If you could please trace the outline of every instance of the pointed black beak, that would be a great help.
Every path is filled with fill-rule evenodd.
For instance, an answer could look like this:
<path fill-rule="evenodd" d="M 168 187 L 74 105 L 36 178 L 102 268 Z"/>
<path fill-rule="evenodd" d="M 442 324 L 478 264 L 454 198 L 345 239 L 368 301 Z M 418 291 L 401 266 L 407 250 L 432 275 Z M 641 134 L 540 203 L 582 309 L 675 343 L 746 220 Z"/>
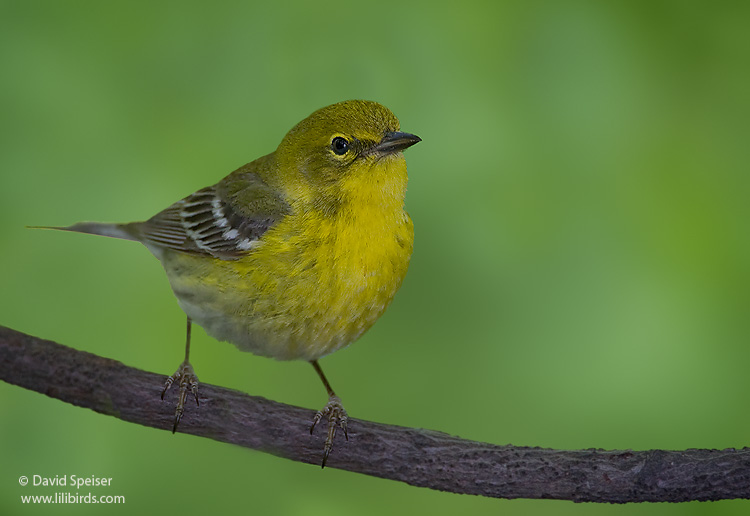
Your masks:
<path fill-rule="evenodd" d="M 373 152 L 383 155 L 399 152 L 421 141 L 421 138 L 413 134 L 402 132 L 388 132 L 376 146 L 372 148 Z"/>

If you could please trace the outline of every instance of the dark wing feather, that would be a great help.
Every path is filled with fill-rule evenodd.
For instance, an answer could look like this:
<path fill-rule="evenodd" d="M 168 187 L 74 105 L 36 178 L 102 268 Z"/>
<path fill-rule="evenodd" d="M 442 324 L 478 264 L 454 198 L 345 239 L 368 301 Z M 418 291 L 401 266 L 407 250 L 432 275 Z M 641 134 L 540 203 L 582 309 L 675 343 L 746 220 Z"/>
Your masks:
<path fill-rule="evenodd" d="M 281 218 L 291 211 L 289 205 L 255 173 L 248 171 L 246 165 L 215 186 L 204 188 L 177 202 L 148 220 L 139 224 L 134 228 L 143 242 L 150 246 L 197 254 L 205 254 L 225 260 L 236 259 L 250 251 L 257 245 L 263 234 Z"/>

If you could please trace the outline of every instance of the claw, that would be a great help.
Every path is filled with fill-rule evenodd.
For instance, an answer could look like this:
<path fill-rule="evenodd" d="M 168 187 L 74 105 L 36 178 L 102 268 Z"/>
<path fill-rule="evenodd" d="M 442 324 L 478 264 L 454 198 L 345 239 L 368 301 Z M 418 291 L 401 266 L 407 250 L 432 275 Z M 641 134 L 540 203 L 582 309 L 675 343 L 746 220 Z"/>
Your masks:
<path fill-rule="evenodd" d="M 314 416 L 312 424 L 310 428 L 310 433 L 312 436 L 315 426 L 319 423 L 323 416 L 323 412 L 322 411 L 318 411 Z"/>
<path fill-rule="evenodd" d="M 162 401 L 166 393 L 175 382 L 179 382 L 179 389 L 178 402 L 176 407 L 174 423 L 172 432 L 175 433 L 184 413 L 184 405 L 188 395 L 188 391 L 192 393 L 195 399 L 197 406 L 199 406 L 198 389 L 198 379 L 190 363 L 186 359 L 174 374 L 167 378 L 161 396 Z"/>
<path fill-rule="evenodd" d="M 173 435 L 175 433 L 178 425 L 181 419 L 184 412 L 184 409 L 182 409 L 178 408 L 175 415 L 174 423 L 172 431 Z"/>
<path fill-rule="evenodd" d="M 161 394 L 161 399 L 164 400 L 164 397 L 167 391 L 178 378 L 179 374 L 178 376 L 179 371 L 175 372 L 172 376 L 168 377 L 165 383 L 164 387 Z"/>
<path fill-rule="evenodd" d="M 311 434 L 318 423 L 325 417 L 328 423 L 327 436 L 324 445 L 324 452 L 321 467 L 324 468 L 333 447 L 333 442 L 336 432 L 337 427 L 342 429 L 348 442 L 347 420 L 348 416 L 340 400 L 337 396 L 333 395 L 329 399 L 329 401 L 323 409 L 315 414 L 310 430 Z"/>

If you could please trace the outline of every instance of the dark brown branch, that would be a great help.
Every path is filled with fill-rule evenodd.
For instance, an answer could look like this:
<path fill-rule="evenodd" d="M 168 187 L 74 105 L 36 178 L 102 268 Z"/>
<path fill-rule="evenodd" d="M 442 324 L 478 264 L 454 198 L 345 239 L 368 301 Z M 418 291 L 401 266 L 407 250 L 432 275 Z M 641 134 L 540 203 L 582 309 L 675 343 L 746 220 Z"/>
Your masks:
<path fill-rule="evenodd" d="M 338 440 L 328 462 L 328 466 L 445 491 L 503 498 L 547 498 L 609 503 L 704 500 L 750 498 L 750 449 L 666 451 L 658 450 L 645 451 L 559 450 L 495 445 L 464 440 L 434 431 L 401 427 L 351 419 L 349 427 L 349 441 Z M 135 369 L 116 361 L 73 349 L 0 326 L 0 380 L 128 421 L 169 431 L 172 427 L 172 409 L 159 400 L 164 376 Z M 290 459 L 319 465 L 324 431 L 310 437 L 308 430 L 314 412 L 202 383 L 200 408 L 186 413 L 178 431 L 259 450 Z"/>

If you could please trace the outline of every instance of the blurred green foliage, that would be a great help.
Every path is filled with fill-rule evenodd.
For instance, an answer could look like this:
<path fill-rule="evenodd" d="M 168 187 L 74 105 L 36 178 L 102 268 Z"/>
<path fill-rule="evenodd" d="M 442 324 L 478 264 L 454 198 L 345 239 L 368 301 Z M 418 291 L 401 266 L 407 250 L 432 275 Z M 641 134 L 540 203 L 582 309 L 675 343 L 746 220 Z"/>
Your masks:
<path fill-rule="evenodd" d="M 24 225 L 142 219 L 247 162 L 273 150 L 289 127 L 317 108 L 349 97 L 378 100 L 399 115 L 403 127 L 425 141 L 407 152 L 411 181 L 406 203 L 417 228 L 415 253 L 406 283 L 383 319 L 355 345 L 324 360 L 323 366 L 352 417 L 437 429 L 480 441 L 563 448 L 723 448 L 750 445 L 748 406 L 750 349 L 750 202 L 748 119 L 750 112 L 750 4 L 743 2 L 513 2 L 409 3 L 386 0 L 360 7 L 351 3 L 5 2 L 0 3 L 0 235 L 0 324 L 169 375 L 182 359 L 183 319 L 157 262 L 136 243 L 26 229 Z M 499 501 L 440 493 L 358 475 L 298 464 L 212 441 L 132 425 L 0 383 L 0 513 L 4 515 L 133 513 L 380 514 L 747 514 L 747 501 L 612 507 L 553 501 Z M 325 393 L 308 364 L 277 362 L 241 353 L 196 329 L 192 359 L 201 380 L 316 409 L 325 403 Z M 18 497 L 56 490 L 18 486 L 18 476 L 75 474 L 113 477 L 112 487 L 92 492 L 127 496 L 125 506 L 23 506 Z"/>

